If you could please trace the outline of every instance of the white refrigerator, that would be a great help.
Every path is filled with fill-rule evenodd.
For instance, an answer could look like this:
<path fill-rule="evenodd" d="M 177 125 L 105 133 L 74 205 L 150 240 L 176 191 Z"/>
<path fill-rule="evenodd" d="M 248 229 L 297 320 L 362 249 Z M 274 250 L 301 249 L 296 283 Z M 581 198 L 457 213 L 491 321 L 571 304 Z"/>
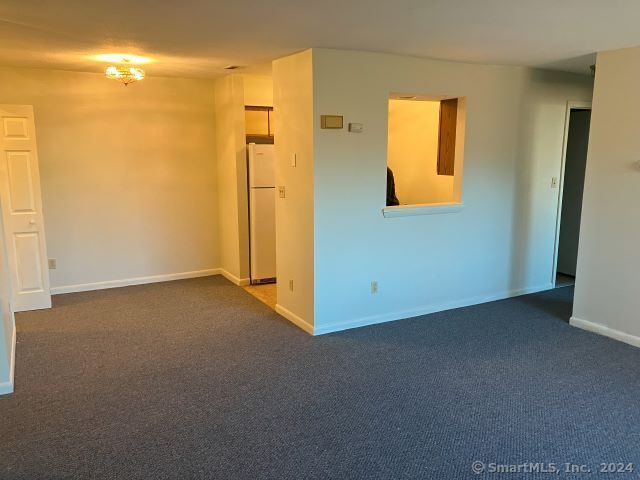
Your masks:
<path fill-rule="evenodd" d="M 275 281 L 276 273 L 275 207 L 276 198 L 274 153 L 274 146 L 270 144 L 252 144 L 248 144 L 248 172 L 250 232 L 250 267 L 251 283 L 263 283 Z"/>

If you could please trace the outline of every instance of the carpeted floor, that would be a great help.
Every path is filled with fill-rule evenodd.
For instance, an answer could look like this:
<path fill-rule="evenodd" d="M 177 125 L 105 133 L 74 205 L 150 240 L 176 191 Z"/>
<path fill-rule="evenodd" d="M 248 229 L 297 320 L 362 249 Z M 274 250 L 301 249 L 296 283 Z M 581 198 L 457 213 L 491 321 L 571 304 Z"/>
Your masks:
<path fill-rule="evenodd" d="M 599 478 L 600 462 L 633 462 L 637 473 L 611 475 L 610 478 L 637 478 L 640 465 L 640 350 L 569 326 L 572 287 L 314 338 L 296 328 L 252 296 L 219 276 L 54 297 L 54 309 L 18 315 L 16 393 L 0 399 L 0 479 L 25 479 L 382 479 L 549 478 L 548 474 L 473 475 L 471 462 L 500 463 L 542 462 L 587 464 L 593 471 L 574 478 Z M 562 473 L 554 478 L 572 478 Z"/>

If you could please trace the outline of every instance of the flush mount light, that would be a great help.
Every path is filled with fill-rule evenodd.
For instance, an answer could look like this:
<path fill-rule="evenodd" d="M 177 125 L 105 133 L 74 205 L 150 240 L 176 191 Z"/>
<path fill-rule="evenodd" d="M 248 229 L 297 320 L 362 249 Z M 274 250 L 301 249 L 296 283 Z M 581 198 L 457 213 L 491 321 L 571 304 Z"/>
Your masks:
<path fill-rule="evenodd" d="M 242 68 L 241 66 L 237 65 L 229 65 L 222 68 L 229 70 L 233 70 L 237 69 Z"/>
<path fill-rule="evenodd" d="M 106 78 L 117 80 L 126 86 L 131 83 L 143 80 L 145 78 L 145 74 L 144 70 L 136 66 L 132 65 L 127 61 L 126 61 L 121 64 L 108 66 L 105 71 Z"/>

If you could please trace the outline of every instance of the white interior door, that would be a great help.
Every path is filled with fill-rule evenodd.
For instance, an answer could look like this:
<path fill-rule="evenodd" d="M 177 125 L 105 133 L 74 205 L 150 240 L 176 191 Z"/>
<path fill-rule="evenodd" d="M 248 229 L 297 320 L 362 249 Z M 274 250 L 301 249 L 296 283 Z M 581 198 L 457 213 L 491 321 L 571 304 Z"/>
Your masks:
<path fill-rule="evenodd" d="M 0 105 L 0 198 L 4 227 L 4 235 L 12 283 L 12 296 L 14 311 L 24 311 L 51 307 L 51 300 L 41 198 L 40 182 L 33 110 L 32 106 Z"/>

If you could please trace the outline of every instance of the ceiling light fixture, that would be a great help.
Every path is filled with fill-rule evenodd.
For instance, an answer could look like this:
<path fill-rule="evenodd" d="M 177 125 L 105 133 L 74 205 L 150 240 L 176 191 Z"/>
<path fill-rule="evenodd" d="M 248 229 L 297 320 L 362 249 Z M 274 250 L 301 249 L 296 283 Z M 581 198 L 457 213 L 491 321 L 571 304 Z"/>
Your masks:
<path fill-rule="evenodd" d="M 131 83 L 143 80 L 145 78 L 145 74 L 144 70 L 136 66 L 130 64 L 129 60 L 123 59 L 121 64 L 108 66 L 105 71 L 106 78 L 117 80 L 126 86 Z"/>
<path fill-rule="evenodd" d="M 132 64 L 139 65 L 150 63 L 154 61 L 152 58 L 144 56 L 121 53 L 108 53 L 104 54 L 93 55 L 91 58 L 98 61 L 109 63 L 122 63 L 127 62 Z"/>

